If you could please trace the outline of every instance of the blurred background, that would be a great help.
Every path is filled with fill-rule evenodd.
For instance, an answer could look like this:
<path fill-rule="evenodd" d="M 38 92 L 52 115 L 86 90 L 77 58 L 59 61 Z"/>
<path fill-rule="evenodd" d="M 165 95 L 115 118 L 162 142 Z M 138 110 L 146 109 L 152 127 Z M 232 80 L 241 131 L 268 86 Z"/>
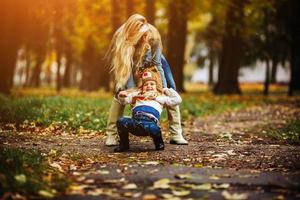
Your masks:
<path fill-rule="evenodd" d="M 241 84 L 255 84 L 263 94 L 269 94 L 269 86 L 280 85 L 286 87 L 285 91 L 291 95 L 300 88 L 300 49 L 300 10 L 299 1 L 295 0 L 162 0 L 12 0 L 1 0 L 0 5 L 0 70 L 0 93 L 10 94 L 12 88 L 42 88 L 46 87 L 55 88 L 57 92 L 64 88 L 77 88 L 84 91 L 113 90 L 112 76 L 103 58 L 115 30 L 132 14 L 139 13 L 145 16 L 149 22 L 157 27 L 161 34 L 164 47 L 163 51 L 169 61 L 179 92 L 201 89 L 211 91 L 216 94 L 242 94 Z"/>

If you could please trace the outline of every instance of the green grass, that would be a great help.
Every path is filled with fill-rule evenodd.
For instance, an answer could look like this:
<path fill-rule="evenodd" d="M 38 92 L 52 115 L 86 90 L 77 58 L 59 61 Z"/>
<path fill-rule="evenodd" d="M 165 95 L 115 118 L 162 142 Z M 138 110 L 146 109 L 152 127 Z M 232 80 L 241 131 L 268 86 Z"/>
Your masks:
<path fill-rule="evenodd" d="M 41 93 L 45 90 L 39 90 L 34 93 L 35 95 L 29 93 L 21 94 L 22 90 L 11 96 L 0 96 L 0 122 L 9 123 L 14 123 L 18 124 L 34 122 L 38 125 L 49 126 L 53 124 L 58 125 L 65 129 L 72 129 L 76 131 L 82 129 L 99 131 L 103 131 L 105 128 L 109 109 L 112 99 L 112 94 L 106 93 L 97 93 L 92 96 L 84 93 L 82 94 L 77 91 L 73 91 L 68 95 L 68 91 L 65 91 L 64 95 L 58 96 L 44 95 L 38 96 L 39 92 Z M 216 96 L 208 92 L 199 93 L 194 93 L 182 94 L 183 101 L 180 107 L 183 120 L 187 120 L 191 117 L 199 117 L 211 115 L 217 115 L 229 111 L 234 111 L 247 108 L 248 107 L 254 105 L 268 104 L 280 101 L 294 101 L 296 100 L 285 96 L 271 95 L 268 98 L 261 95 L 252 95 Z M 165 110 L 162 114 L 162 122 L 166 121 L 167 116 Z M 125 115 L 130 115 L 130 106 L 126 106 Z"/>
<path fill-rule="evenodd" d="M 291 144 L 299 144 L 300 142 L 300 119 L 296 119 L 288 122 L 286 126 L 280 129 L 275 129 L 271 128 L 267 131 L 264 134 L 269 137 L 276 139 L 276 140 L 285 141 Z"/>
<path fill-rule="evenodd" d="M 48 126 L 52 124 L 59 124 L 65 127 L 77 130 L 81 127 L 91 130 L 100 130 L 104 128 L 106 123 L 106 117 L 107 117 L 111 99 L 80 98 L 60 97 L 10 97 L 0 96 L 0 122 L 13 123 L 34 122 L 40 125 Z"/>
<path fill-rule="evenodd" d="M 57 192 L 61 192 L 68 186 L 68 181 L 64 179 L 62 175 L 53 169 L 49 167 L 47 163 L 45 158 L 39 152 L 35 151 L 28 151 L 16 149 L 0 148 L 0 196 L 7 192 L 15 194 L 17 193 L 24 196 L 41 197 L 51 197 L 55 196 Z M 44 178 L 51 173 L 51 180 Z"/>

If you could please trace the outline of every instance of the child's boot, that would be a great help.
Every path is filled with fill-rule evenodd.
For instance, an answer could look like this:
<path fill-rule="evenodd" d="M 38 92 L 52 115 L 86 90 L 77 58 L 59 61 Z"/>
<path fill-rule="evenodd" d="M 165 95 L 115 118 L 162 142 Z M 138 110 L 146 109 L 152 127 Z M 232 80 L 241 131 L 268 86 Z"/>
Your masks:
<path fill-rule="evenodd" d="M 164 150 L 164 143 L 162 137 L 161 132 L 154 134 L 151 136 L 153 139 L 153 140 L 155 147 L 156 150 Z"/>
<path fill-rule="evenodd" d="M 128 151 L 129 149 L 129 145 L 128 132 L 127 134 L 121 133 L 119 133 L 120 140 L 119 145 L 119 146 L 114 149 L 114 152 L 121 152 Z"/>

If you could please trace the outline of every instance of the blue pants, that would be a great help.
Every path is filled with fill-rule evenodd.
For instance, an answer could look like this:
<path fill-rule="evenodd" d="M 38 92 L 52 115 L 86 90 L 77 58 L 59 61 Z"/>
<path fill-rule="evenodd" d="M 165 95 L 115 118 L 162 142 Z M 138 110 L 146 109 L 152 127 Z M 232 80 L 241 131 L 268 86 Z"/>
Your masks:
<path fill-rule="evenodd" d="M 146 117 L 141 117 L 137 119 L 136 118 L 122 117 L 118 119 L 117 124 L 118 133 L 120 138 L 120 146 L 129 148 L 129 132 L 137 136 L 149 136 L 152 138 L 156 148 L 157 149 L 159 145 L 163 144 L 162 136 L 161 133 L 161 129 L 155 122 L 150 119 Z"/>

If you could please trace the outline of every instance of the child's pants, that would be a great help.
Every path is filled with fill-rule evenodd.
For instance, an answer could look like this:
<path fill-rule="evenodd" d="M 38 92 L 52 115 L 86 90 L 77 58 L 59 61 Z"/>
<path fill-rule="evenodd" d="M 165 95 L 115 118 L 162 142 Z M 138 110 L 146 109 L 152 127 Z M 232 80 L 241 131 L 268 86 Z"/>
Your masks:
<path fill-rule="evenodd" d="M 163 139 L 162 141 L 161 129 L 157 123 L 147 117 L 141 117 L 141 116 L 137 118 L 122 117 L 118 119 L 117 124 L 118 133 L 120 138 L 120 147 L 129 148 L 129 141 L 128 136 L 129 138 L 129 132 L 137 136 L 148 136 L 152 137 L 156 149 L 161 149 L 163 145 L 164 147 Z"/>

